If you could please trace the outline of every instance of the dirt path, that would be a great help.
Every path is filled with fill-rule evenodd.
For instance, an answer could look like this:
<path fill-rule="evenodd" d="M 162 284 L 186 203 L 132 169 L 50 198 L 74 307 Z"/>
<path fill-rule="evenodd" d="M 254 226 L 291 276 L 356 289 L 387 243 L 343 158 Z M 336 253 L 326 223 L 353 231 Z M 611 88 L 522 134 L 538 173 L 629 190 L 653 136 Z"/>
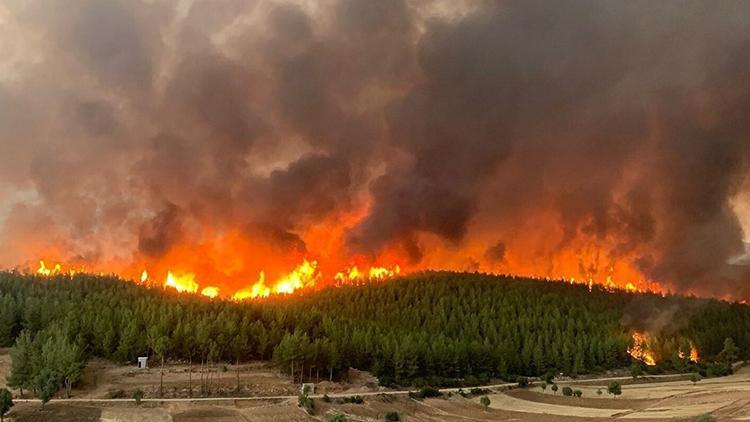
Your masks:
<path fill-rule="evenodd" d="M 273 400 L 285 400 L 296 399 L 298 395 L 271 395 L 265 396 L 223 397 L 166 398 L 143 398 L 142 402 L 167 403 L 180 403 L 221 402 L 234 403 L 242 401 Z M 103 398 L 86 397 L 65 399 L 60 398 L 49 401 L 56 403 L 113 403 L 132 402 L 133 398 Z M 354 392 L 332 393 L 326 394 L 332 398 L 349 397 L 355 395 L 366 396 L 391 395 L 407 395 L 418 390 L 405 390 L 371 391 Z M 518 383 L 503 383 L 472 387 L 489 390 L 495 390 L 515 387 Z M 629 380 L 632 377 L 609 377 L 583 380 L 579 382 L 591 383 Z M 442 393 L 455 393 L 468 390 L 467 388 L 444 388 L 438 390 Z M 647 378 L 675 378 L 687 376 L 685 374 L 677 374 L 673 375 L 655 375 Z M 14 399 L 15 402 L 24 403 L 39 403 L 39 399 Z M 560 384 L 576 384 L 576 380 L 558 382 Z M 324 394 L 313 394 L 311 398 L 322 398 Z"/>

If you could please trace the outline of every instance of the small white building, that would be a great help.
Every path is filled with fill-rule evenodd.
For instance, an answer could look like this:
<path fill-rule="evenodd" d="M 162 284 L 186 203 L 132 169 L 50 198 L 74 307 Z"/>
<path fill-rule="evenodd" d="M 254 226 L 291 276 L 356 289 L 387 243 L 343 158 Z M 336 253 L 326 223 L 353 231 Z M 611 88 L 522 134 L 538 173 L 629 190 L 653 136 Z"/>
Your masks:
<path fill-rule="evenodd" d="M 147 360 L 148 362 L 148 357 L 138 357 L 137 360 L 138 361 L 137 364 L 138 369 L 147 369 L 148 367 Z"/>
<path fill-rule="evenodd" d="M 314 383 L 302 383 L 300 391 L 302 395 L 306 395 L 315 394 L 315 387 Z"/>

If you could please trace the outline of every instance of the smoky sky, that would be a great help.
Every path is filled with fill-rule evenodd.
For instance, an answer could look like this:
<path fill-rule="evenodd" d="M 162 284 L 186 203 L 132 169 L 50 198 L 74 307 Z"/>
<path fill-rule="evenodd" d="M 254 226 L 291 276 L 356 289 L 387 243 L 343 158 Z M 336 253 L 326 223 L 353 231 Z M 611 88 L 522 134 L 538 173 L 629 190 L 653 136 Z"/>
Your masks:
<path fill-rule="evenodd" d="M 348 0 L 317 2 L 70 0 L 63 7 L 53 0 L 9 0 L 0 7 L 2 65 L 0 72 L 0 217 L 4 216 L 0 257 L 5 267 L 21 263 L 35 244 L 92 260 L 105 256 L 154 258 L 164 254 L 177 242 L 189 242 L 199 233 L 237 228 L 278 248 L 312 253 L 303 235 L 310 226 L 364 210 L 361 218 L 345 227 L 340 254 L 375 257 L 387 250 L 398 250 L 413 265 L 421 265 L 438 247 L 493 268 L 523 256 L 544 262 L 564 251 L 594 248 L 596 259 L 580 263 L 582 272 L 597 273 L 617 260 L 672 288 L 721 295 L 745 288 L 749 272 L 726 263 L 745 251 L 736 198 L 747 198 L 750 148 L 750 3 L 742 1 L 564 1 L 433 2 Z"/>

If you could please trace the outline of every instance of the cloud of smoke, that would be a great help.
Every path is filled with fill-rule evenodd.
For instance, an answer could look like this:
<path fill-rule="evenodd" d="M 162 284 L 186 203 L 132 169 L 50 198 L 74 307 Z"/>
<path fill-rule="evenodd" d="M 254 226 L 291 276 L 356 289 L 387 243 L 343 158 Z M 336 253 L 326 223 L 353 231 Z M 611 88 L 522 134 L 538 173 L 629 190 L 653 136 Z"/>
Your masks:
<path fill-rule="evenodd" d="M 466 268 L 545 275 L 602 278 L 615 274 L 651 279 L 673 289 L 719 295 L 734 293 L 748 280 L 748 271 L 726 263 L 741 253 L 750 152 L 749 3 L 572 1 L 558 4 L 533 0 L 458 4 L 352 0 L 325 3 L 214 1 L 163 2 L 70 0 L 62 10 L 47 0 L 9 0 L 0 6 L 0 40 L 0 52 L 10 59 L 0 67 L 0 198 L 4 204 L 0 264 L 13 267 L 34 254 L 54 253 L 90 262 L 111 259 L 156 261 L 180 245 L 200 244 L 238 229 L 246 239 L 286 253 L 376 257 L 396 255 L 411 267 Z M 335 228 L 341 242 L 321 242 L 321 221 Z"/>

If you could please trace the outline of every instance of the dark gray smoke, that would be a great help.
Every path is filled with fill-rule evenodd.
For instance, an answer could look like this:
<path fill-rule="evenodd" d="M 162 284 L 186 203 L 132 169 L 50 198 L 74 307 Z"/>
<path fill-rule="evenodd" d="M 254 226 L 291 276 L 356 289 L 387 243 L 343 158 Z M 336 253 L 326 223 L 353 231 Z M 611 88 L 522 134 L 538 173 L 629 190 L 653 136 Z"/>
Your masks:
<path fill-rule="evenodd" d="M 561 255 L 580 258 L 578 276 L 606 277 L 608 269 L 621 264 L 675 289 L 718 295 L 735 294 L 750 279 L 745 268 L 726 264 L 743 253 L 743 232 L 733 202 L 747 187 L 750 146 L 750 3 L 741 1 L 569 1 L 427 2 L 351 0 L 306 3 L 223 0 L 172 2 L 70 0 L 63 7 L 51 0 L 9 0 L 0 5 L 0 141 L 0 221 L 4 220 L 0 263 L 11 267 L 49 249 L 92 260 L 108 257 L 157 259 L 178 242 L 198 242 L 199 233 L 237 228 L 279 250 L 315 254 L 304 234 L 320 221 L 336 221 L 366 208 L 365 216 L 345 229 L 341 255 L 376 257 L 385 251 L 398 251 L 411 266 L 460 266 L 472 261 L 485 270 L 517 271 L 533 265 L 558 276 Z M 448 254 L 460 256 L 453 263 L 436 258 Z"/>

